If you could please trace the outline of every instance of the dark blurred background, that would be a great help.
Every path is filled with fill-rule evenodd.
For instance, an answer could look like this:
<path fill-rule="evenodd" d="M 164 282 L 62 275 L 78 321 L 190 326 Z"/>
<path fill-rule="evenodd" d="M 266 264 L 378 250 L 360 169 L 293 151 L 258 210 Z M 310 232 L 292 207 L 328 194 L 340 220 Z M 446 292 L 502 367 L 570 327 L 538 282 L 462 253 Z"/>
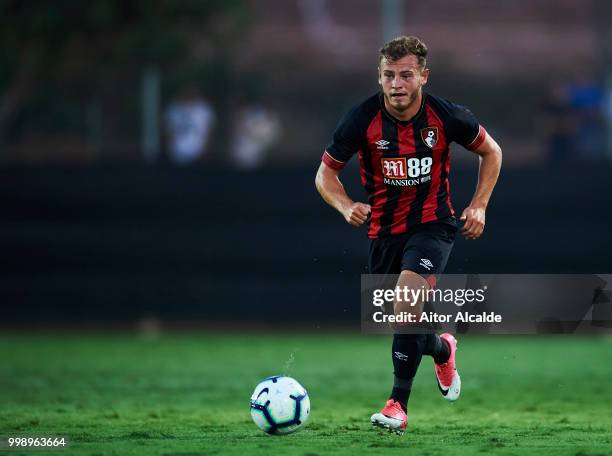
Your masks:
<path fill-rule="evenodd" d="M 612 272 L 612 191 L 612 3 L 604 0 L 428 1 L 227 0 L 223 1 L 167 0 L 133 1 L 94 0 L 87 2 L 0 1 L 0 325 L 67 324 L 258 324 L 282 321 L 316 327 L 359 323 L 359 275 L 365 271 L 367 244 L 365 229 L 354 229 L 321 201 L 314 187 L 314 176 L 322 153 L 340 116 L 350 107 L 376 91 L 377 50 L 385 40 L 401 34 L 418 35 L 429 45 L 430 92 L 468 106 L 504 149 L 504 167 L 489 210 L 486 235 L 477 242 L 458 241 L 446 272 L 515 273 Z M 467 205 L 477 179 L 477 159 L 459 146 L 453 150 L 452 193 L 456 211 Z M 356 160 L 342 174 L 351 195 L 361 199 Z"/>

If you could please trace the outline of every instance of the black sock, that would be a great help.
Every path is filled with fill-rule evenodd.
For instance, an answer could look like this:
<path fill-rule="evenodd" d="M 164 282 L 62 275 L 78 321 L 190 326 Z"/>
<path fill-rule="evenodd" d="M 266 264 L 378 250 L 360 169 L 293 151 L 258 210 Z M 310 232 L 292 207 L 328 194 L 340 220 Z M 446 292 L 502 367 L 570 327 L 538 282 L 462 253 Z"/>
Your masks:
<path fill-rule="evenodd" d="M 391 398 L 399 402 L 406 411 L 413 379 L 416 374 L 419 365 L 421 361 L 426 342 L 426 336 L 421 334 L 395 334 L 392 347 L 392 358 L 394 367 L 395 383 L 391 394 Z"/>
<path fill-rule="evenodd" d="M 407 410 L 407 404 L 410 396 L 413 379 L 404 379 L 395 377 L 394 384 L 390 397 L 396 401 L 399 402 L 405 413 Z"/>
<path fill-rule="evenodd" d="M 432 356 L 436 364 L 442 364 L 448 361 L 450 354 L 450 348 L 447 342 L 439 337 L 436 333 L 426 334 L 427 339 L 425 347 L 423 354 Z"/>

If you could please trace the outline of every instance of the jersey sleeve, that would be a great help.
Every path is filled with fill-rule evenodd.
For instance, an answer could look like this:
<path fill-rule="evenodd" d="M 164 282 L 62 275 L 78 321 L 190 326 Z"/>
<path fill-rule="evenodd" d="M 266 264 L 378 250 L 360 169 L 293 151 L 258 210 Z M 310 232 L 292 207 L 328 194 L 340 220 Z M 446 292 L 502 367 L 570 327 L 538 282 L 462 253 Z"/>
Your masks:
<path fill-rule="evenodd" d="M 462 105 L 450 104 L 448 124 L 448 129 L 451 140 L 472 151 L 477 149 L 484 141 L 486 136 L 486 130 L 479 123 L 471 111 Z"/>
<path fill-rule="evenodd" d="M 354 108 L 345 115 L 341 120 L 333 134 L 332 142 L 328 145 L 322 157 L 322 161 L 331 168 L 337 170 L 341 170 L 352 156 L 360 149 L 362 141 L 361 134 L 357 125 L 357 114 L 358 108 Z"/>

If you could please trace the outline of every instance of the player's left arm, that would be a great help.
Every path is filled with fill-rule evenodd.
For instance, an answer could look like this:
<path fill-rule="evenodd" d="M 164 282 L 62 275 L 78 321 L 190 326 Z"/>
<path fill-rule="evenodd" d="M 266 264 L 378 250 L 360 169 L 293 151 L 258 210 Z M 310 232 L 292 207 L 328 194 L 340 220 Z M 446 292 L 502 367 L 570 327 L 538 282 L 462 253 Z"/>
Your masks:
<path fill-rule="evenodd" d="M 464 223 L 462 233 L 466 239 L 476 239 L 480 237 L 484 230 L 486 209 L 500 172 L 502 161 L 502 150 L 495 140 L 487 133 L 485 133 L 485 138 L 481 145 L 476 148 L 473 152 L 479 155 L 479 170 L 478 183 L 473 197 L 469 205 L 464 210 L 460 218 Z"/>

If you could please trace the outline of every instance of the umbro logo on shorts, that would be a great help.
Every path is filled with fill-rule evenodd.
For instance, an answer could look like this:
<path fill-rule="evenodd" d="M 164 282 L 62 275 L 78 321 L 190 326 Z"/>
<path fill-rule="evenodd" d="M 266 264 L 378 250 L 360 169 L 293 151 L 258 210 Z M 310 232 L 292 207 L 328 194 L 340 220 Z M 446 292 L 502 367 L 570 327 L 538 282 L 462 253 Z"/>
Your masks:
<path fill-rule="evenodd" d="M 434 265 L 433 264 L 429 259 L 425 259 L 421 258 L 420 261 L 419 265 L 423 267 L 428 270 L 428 271 L 432 269 Z"/>

